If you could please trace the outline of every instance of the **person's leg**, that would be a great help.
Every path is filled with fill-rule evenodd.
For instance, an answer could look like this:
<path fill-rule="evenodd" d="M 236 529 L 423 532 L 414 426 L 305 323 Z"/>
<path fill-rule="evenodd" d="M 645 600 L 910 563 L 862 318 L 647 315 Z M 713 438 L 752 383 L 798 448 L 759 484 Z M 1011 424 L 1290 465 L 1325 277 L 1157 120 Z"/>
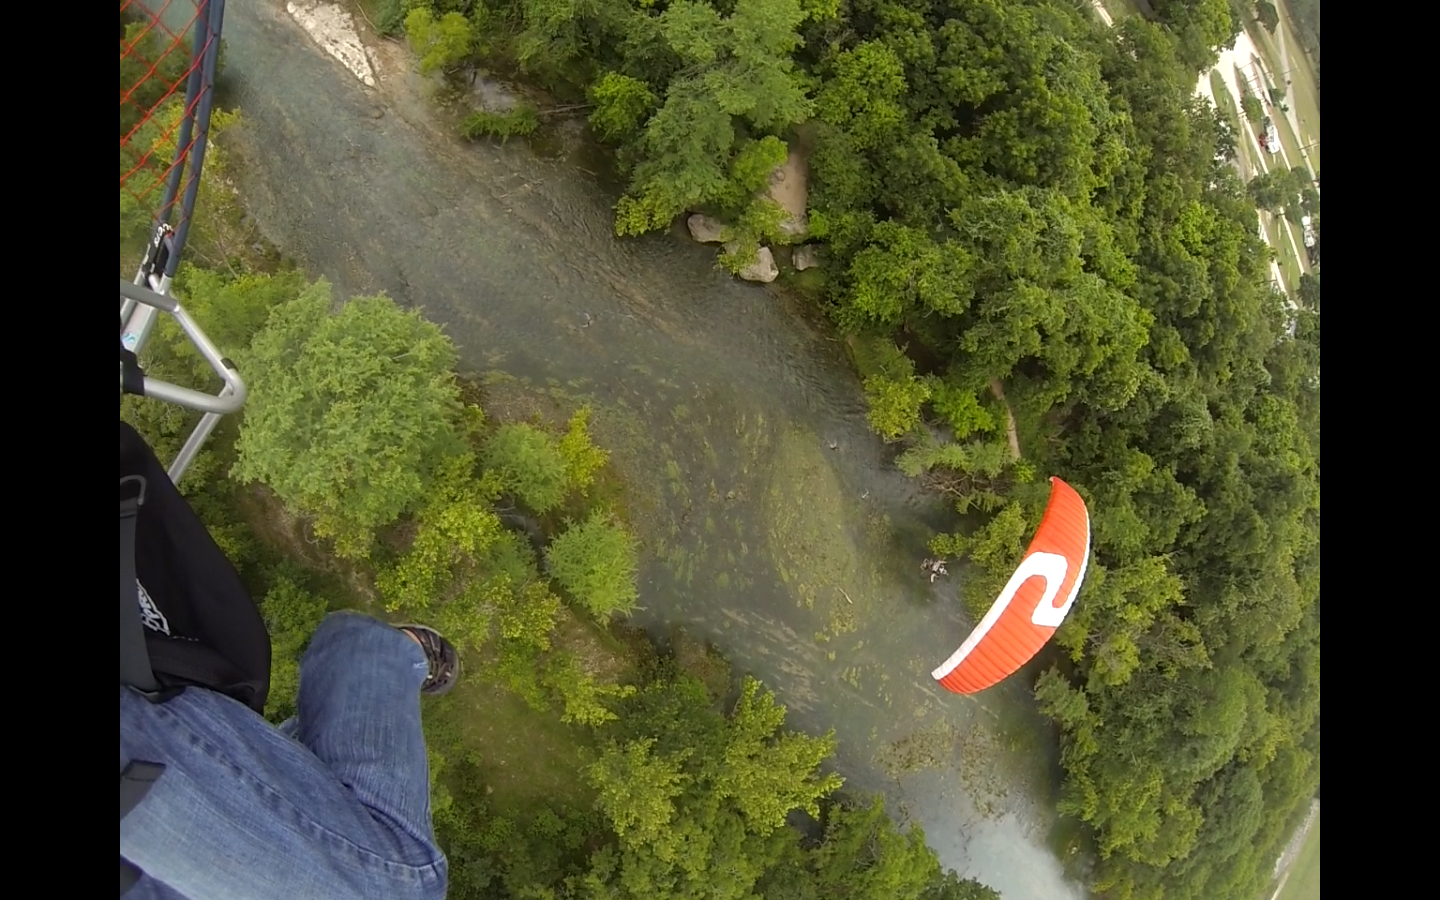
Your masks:
<path fill-rule="evenodd" d="M 428 758 L 421 724 L 420 689 L 429 671 L 429 663 L 419 644 L 404 632 L 363 614 L 343 612 L 329 615 L 317 629 L 301 661 L 298 720 L 293 736 L 307 746 L 365 805 L 417 840 L 433 845 Z"/>
<path fill-rule="evenodd" d="M 155 896 L 156 881 L 197 900 L 247 900 L 260 896 L 302 900 L 341 900 L 373 896 L 391 899 L 444 897 L 448 865 L 432 834 L 429 801 L 428 762 L 420 726 L 419 691 L 430 669 L 423 649 L 404 632 L 358 614 L 335 614 L 321 623 L 302 662 L 298 724 L 288 737 L 243 705 L 213 692 L 192 689 L 164 704 L 152 704 L 126 688 L 121 688 L 121 764 L 137 759 L 163 763 L 168 767 L 143 801 L 121 823 L 121 854 L 146 872 L 136 896 Z"/>
<path fill-rule="evenodd" d="M 212 691 L 191 689 L 165 703 L 151 703 L 123 685 L 120 689 L 120 766 L 135 760 L 162 763 L 166 769 L 139 804 L 120 823 L 120 854 L 146 873 L 133 893 L 136 898 L 173 898 L 175 892 L 191 900 L 253 900 L 260 897 L 288 900 L 350 900 L 374 897 L 389 900 L 440 900 L 446 893 L 448 864 L 431 836 L 392 821 L 362 802 L 346 783 L 299 741 L 285 736 L 246 706 Z M 158 885 L 167 885 L 174 893 L 158 891 Z"/>

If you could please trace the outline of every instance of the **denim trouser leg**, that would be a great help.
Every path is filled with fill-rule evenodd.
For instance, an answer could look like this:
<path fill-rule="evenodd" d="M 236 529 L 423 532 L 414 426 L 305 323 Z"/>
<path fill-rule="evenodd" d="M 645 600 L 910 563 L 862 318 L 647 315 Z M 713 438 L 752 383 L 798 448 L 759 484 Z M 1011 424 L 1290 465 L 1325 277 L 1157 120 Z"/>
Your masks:
<path fill-rule="evenodd" d="M 316 632 L 302 662 L 298 725 L 291 739 L 239 703 L 209 691 L 191 689 L 165 704 L 152 704 L 128 689 L 121 688 L 121 764 L 137 759 L 164 763 L 167 771 L 121 825 L 121 854 L 147 873 L 130 896 L 200 900 L 435 900 L 445 895 L 448 868 L 431 829 L 427 757 L 420 725 L 419 690 L 428 670 L 423 652 L 410 638 L 387 625 L 356 613 L 329 615 Z"/>

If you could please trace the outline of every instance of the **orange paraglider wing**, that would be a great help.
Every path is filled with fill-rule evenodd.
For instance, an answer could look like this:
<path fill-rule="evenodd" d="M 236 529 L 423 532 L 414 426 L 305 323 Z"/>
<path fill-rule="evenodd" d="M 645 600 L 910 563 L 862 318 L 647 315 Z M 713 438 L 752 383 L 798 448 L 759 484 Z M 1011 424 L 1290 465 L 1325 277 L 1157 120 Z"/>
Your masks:
<path fill-rule="evenodd" d="M 1090 545 L 1090 525 L 1087 507 L 1078 493 L 1061 479 L 1051 477 L 1052 491 L 1046 511 L 1024 558 L 984 618 L 955 653 L 931 674 L 950 691 L 966 694 L 982 691 L 1009 676 L 1035 656 L 1064 620 L 1076 598 L 1087 569 Z"/>

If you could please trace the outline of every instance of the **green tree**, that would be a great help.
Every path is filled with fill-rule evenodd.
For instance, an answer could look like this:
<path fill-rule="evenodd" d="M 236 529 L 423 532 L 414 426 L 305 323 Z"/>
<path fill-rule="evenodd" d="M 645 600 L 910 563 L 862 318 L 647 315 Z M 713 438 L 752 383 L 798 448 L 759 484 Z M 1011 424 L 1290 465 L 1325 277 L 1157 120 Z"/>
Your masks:
<path fill-rule="evenodd" d="M 1192 72 L 1198 73 L 1213 65 L 1217 57 L 1216 48 L 1231 46 L 1242 26 L 1232 13 L 1228 0 L 1156 0 L 1154 7 L 1161 21 L 1171 28 L 1176 36 L 1180 58 Z"/>
<path fill-rule="evenodd" d="M 437 70 L 451 72 L 467 61 L 473 52 L 476 38 L 471 22 L 460 12 L 448 12 L 438 19 L 427 6 L 415 6 L 404 19 L 405 30 L 412 49 L 420 57 L 419 68 L 422 74 L 428 74 Z"/>
<path fill-rule="evenodd" d="M 599 136 L 608 140 L 622 139 L 634 134 L 657 104 L 658 99 L 644 81 L 618 72 L 605 72 L 588 90 L 588 97 L 595 106 L 588 120 Z"/>
<path fill-rule="evenodd" d="M 295 714 L 300 680 L 300 654 L 327 613 L 326 604 L 303 587 L 294 571 L 281 571 L 259 605 L 271 640 L 271 667 L 269 692 L 264 715 L 272 722 L 279 723 Z"/>
<path fill-rule="evenodd" d="M 404 312 L 386 296 L 353 299 L 333 313 L 330 286 L 323 279 L 271 313 L 266 325 L 239 360 L 251 391 L 242 423 L 232 475 L 242 482 L 264 481 L 293 511 L 313 517 L 316 535 L 334 539 L 336 552 L 347 558 L 367 555 L 376 531 L 415 507 L 426 494 L 438 468 L 461 448 L 459 392 L 454 379 L 455 350 L 448 337 L 416 312 Z"/>
<path fill-rule="evenodd" d="M 566 480 L 570 488 L 584 493 L 592 486 L 597 472 L 607 464 L 609 453 L 593 444 L 589 431 L 590 408 L 585 406 L 576 411 L 568 422 L 566 434 L 561 439 L 558 450 L 566 465 Z"/>
<path fill-rule="evenodd" d="M 747 677 L 729 723 L 729 741 L 716 781 L 718 795 L 732 799 L 745 818 L 756 828 L 777 828 L 784 824 L 785 817 L 792 809 L 802 809 L 813 816 L 819 813 L 819 800 L 839 788 L 844 780 L 837 774 L 818 775 L 817 768 L 835 749 L 833 732 L 818 738 L 794 732 L 779 733 L 785 717 L 785 708 L 776 702 L 773 695 L 752 678 Z"/>
<path fill-rule="evenodd" d="M 1259 125 L 1265 117 L 1263 106 L 1260 100 L 1252 94 L 1245 93 L 1241 100 L 1241 108 L 1247 120 L 1253 124 Z"/>
<path fill-rule="evenodd" d="M 615 700 L 630 696 L 635 690 L 634 686 L 603 682 L 582 669 L 575 654 L 567 652 L 551 654 L 542 666 L 540 680 L 562 703 L 561 721 L 592 727 L 600 726 L 617 718 L 611 707 Z"/>
<path fill-rule="evenodd" d="M 993 517 L 968 537 L 957 534 L 938 534 L 930 543 L 930 550 L 941 556 L 968 556 L 975 565 L 975 576 L 966 580 L 962 589 L 962 598 L 968 610 L 978 619 L 985 614 L 1024 555 L 1024 541 L 1030 529 L 1021 503 L 1012 501 L 1005 503 Z"/>
<path fill-rule="evenodd" d="M 607 747 L 596 762 L 587 769 L 587 778 L 598 793 L 595 805 L 604 813 L 620 840 L 631 847 L 649 847 L 661 858 L 674 857 L 673 832 L 669 827 L 676 813 L 675 802 L 691 779 L 681 771 L 686 754 L 674 756 L 653 755 L 654 739 L 650 738 Z"/>
<path fill-rule="evenodd" d="M 1279 24 L 1279 15 L 1278 10 L 1274 4 L 1268 0 L 1255 0 L 1255 21 L 1259 22 L 1269 33 L 1274 34 Z"/>
<path fill-rule="evenodd" d="M 952 871 L 937 879 L 921 897 L 921 900 L 1002 900 L 999 892 L 973 879 L 961 879 Z"/>
<path fill-rule="evenodd" d="M 569 524 L 565 531 L 552 541 L 546 552 L 546 564 L 549 572 L 572 597 L 598 618 L 603 620 L 614 614 L 629 614 L 635 607 L 638 597 L 636 582 L 637 554 L 633 538 L 610 515 L 597 510 L 582 522 Z"/>
<path fill-rule="evenodd" d="M 982 404 L 975 391 L 938 379 L 932 390 L 932 407 L 937 416 L 948 426 L 957 440 L 962 440 L 976 433 L 982 434 L 995 431 L 997 426 L 995 418 Z"/>
<path fill-rule="evenodd" d="M 826 900 L 889 900 L 896 898 L 919 898 L 938 879 L 939 864 L 934 852 L 926 845 L 923 831 L 916 826 L 902 833 L 885 812 L 883 798 L 877 796 L 868 804 L 833 803 L 824 811 L 824 839 L 812 856 L 815 874 L 816 897 Z"/>
<path fill-rule="evenodd" d="M 864 379 L 864 391 L 869 408 L 867 419 L 872 428 L 887 441 L 894 441 L 904 436 L 919 423 L 921 406 L 929 399 L 930 391 L 928 384 L 916 378 L 890 378 L 883 375 L 876 375 Z"/>
<path fill-rule="evenodd" d="M 435 618 L 445 623 L 456 646 L 480 648 L 488 638 L 495 614 L 504 606 L 512 591 L 522 588 L 529 579 L 524 560 L 511 560 L 514 548 L 506 544 L 507 533 L 490 507 L 497 490 L 493 480 L 482 482 L 474 479 L 475 459 L 469 452 L 447 459 L 438 472 L 426 499 L 416 515 L 414 539 L 396 564 L 381 567 L 375 581 L 388 611 Z M 539 625 L 542 635 L 553 623 L 553 612 Z M 544 608 L 536 603 L 535 612 Z"/>
<path fill-rule="evenodd" d="M 504 111 L 474 110 L 460 124 L 460 132 L 463 137 L 473 140 L 483 137 L 500 137 L 503 143 L 515 135 L 530 135 L 539 128 L 539 111 L 531 104 L 521 101 L 512 108 Z"/>
<path fill-rule="evenodd" d="M 240 353 L 264 326 L 272 310 L 298 296 L 306 286 L 304 275 L 297 270 L 287 270 L 276 274 L 258 273 L 228 274 L 182 264 L 175 280 L 187 311 L 203 329 L 207 337 L 224 353 Z M 182 337 L 182 331 L 170 316 L 160 317 L 158 328 L 174 336 L 177 356 L 191 364 L 195 378 L 218 387 L 220 382 L 209 365 L 190 341 Z"/>
<path fill-rule="evenodd" d="M 804 121 L 812 109 L 790 54 L 801 42 L 796 30 L 807 15 L 797 0 L 739 0 L 724 19 L 713 7 L 691 0 L 678 0 L 659 14 L 654 35 L 681 62 L 680 74 L 668 83 L 660 109 L 650 118 L 635 145 L 641 160 L 634 169 L 629 191 L 616 206 L 616 233 L 635 235 L 662 228 L 683 210 L 722 198 L 732 191 L 728 176 L 737 147 L 737 121 L 765 134 Z"/>
<path fill-rule="evenodd" d="M 517 423 L 502 426 L 486 441 L 481 460 L 486 471 L 494 473 L 503 489 L 512 493 L 524 504 L 536 513 L 545 514 L 562 504 L 569 487 L 566 458 L 548 435 L 531 425 Z"/>
<path fill-rule="evenodd" d="M 964 514 L 976 509 L 988 512 L 993 511 L 1003 504 L 1012 479 L 1018 473 L 1023 481 L 1029 478 L 1029 467 L 1012 461 L 1008 445 L 1002 439 L 961 443 L 923 441 L 902 452 L 896 461 L 899 469 L 908 476 L 923 478 L 927 486 L 954 500 L 960 513 Z"/>

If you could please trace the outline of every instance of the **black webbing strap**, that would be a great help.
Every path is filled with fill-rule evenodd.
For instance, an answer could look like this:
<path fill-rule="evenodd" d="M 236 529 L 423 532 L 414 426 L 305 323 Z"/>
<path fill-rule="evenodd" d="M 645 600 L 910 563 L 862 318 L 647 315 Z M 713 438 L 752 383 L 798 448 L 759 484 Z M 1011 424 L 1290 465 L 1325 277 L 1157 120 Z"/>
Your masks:
<path fill-rule="evenodd" d="M 131 475 L 121 478 L 120 522 L 120 683 L 151 694 L 160 688 L 153 673 L 145 643 L 144 626 L 141 622 L 135 559 L 136 523 L 139 508 L 143 504 L 146 485 L 144 477 Z"/>
<path fill-rule="evenodd" d="M 140 803 L 165 770 L 165 765 L 140 761 L 132 761 L 120 772 L 120 816 L 121 820 Z M 140 869 L 122 857 L 120 861 L 120 894 L 122 895 L 137 883 L 141 874 Z"/>
<path fill-rule="evenodd" d="M 138 396 L 144 396 L 144 374 L 138 362 L 138 358 L 134 352 L 126 349 L 122 343 L 120 347 L 121 375 L 122 392 Z"/>

